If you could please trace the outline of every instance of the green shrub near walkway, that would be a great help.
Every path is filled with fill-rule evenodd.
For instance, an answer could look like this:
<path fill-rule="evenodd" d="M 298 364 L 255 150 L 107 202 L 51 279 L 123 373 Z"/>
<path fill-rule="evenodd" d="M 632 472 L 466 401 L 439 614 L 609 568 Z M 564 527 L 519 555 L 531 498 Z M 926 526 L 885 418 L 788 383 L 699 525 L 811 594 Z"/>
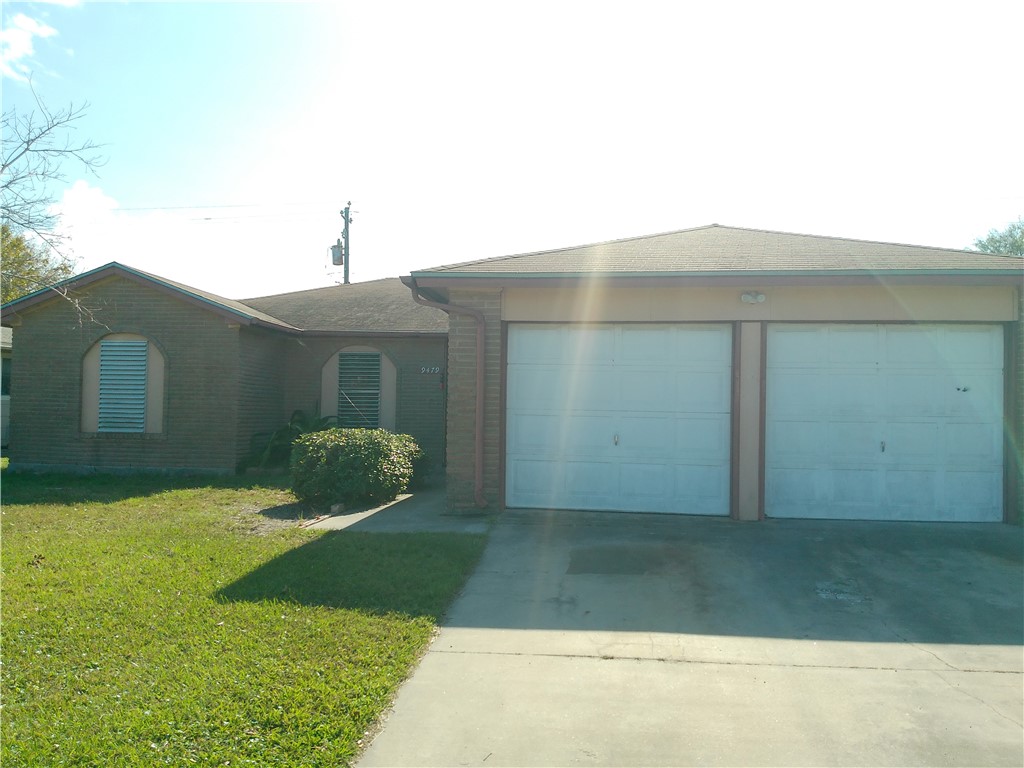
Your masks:
<path fill-rule="evenodd" d="M 439 618 L 480 555 L 483 537 L 453 534 L 367 534 L 302 530 L 295 523 L 304 512 L 288 490 L 256 483 L 106 477 L 14 476 L 3 473 L 2 560 L 2 722 L 0 726 L 0 762 L 4 767 L 54 765 L 185 765 L 332 766 L 348 764 L 429 641 Z"/>
<path fill-rule="evenodd" d="M 350 429 L 334 428 L 301 436 L 292 444 L 291 465 L 294 492 L 303 501 L 322 506 L 334 504 L 387 503 L 406 490 L 413 476 L 413 464 L 422 453 L 413 438 L 407 435 L 395 434 L 383 429 Z"/>

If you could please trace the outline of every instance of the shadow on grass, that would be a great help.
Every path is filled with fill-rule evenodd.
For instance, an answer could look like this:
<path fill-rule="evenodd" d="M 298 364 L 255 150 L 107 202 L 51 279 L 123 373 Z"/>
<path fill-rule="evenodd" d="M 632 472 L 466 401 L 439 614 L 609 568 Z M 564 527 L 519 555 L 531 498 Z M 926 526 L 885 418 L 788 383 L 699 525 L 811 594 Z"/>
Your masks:
<path fill-rule="evenodd" d="M 322 514 L 321 510 L 313 508 L 301 502 L 293 502 L 291 503 L 283 504 L 259 510 L 259 514 L 270 519 L 282 521 L 293 521 L 298 522 L 304 520 L 309 520 L 317 515 Z M 282 489 L 288 486 L 283 484 Z"/>
<path fill-rule="evenodd" d="M 70 504 L 88 502 L 114 502 L 130 498 L 153 495 L 171 490 L 208 488 L 223 489 L 272 488 L 288 490 L 290 483 L 288 475 L 272 473 L 250 476 L 181 475 L 150 473 L 114 474 L 99 474 L 12 472 L 4 470 L 2 477 L 3 504 Z"/>
<path fill-rule="evenodd" d="M 439 619 L 474 567 L 484 549 L 485 537 L 481 535 L 446 533 L 363 533 L 332 531 L 276 557 L 218 592 L 217 598 L 227 601 L 257 602 L 275 600 L 310 606 L 361 610 L 377 614 L 399 613 Z"/>

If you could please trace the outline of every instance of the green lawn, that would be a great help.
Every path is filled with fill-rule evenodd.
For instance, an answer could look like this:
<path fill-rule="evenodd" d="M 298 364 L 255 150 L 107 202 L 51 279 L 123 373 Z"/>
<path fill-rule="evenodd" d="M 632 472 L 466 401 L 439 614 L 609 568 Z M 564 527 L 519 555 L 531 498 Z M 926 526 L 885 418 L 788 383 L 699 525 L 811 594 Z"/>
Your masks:
<path fill-rule="evenodd" d="M 438 619 L 477 562 L 484 537 L 452 534 L 383 534 L 307 531 L 295 525 L 302 512 L 287 489 L 250 481 L 10 475 L 2 475 L 2 711 L 0 757 L 3 766 L 186 765 L 334 766 L 348 764 L 431 638 Z"/>

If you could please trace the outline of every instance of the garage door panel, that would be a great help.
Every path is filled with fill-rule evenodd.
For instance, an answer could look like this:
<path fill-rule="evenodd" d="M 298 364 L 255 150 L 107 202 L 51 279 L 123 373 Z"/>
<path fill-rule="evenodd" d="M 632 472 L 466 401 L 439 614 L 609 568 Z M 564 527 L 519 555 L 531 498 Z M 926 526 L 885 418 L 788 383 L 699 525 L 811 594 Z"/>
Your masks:
<path fill-rule="evenodd" d="M 996 367 L 1001 368 L 1003 364 L 1003 349 L 1001 335 L 991 333 L 988 326 L 967 326 L 947 327 L 943 335 L 942 344 L 945 358 L 956 361 L 958 369 L 967 369 L 973 367 L 991 368 Z"/>
<path fill-rule="evenodd" d="M 769 326 L 767 358 L 765 505 L 767 516 L 857 519 L 995 521 L 1002 520 L 1002 486 L 1003 338 L 1001 326 L 985 325 L 936 325 L 814 326 L 795 333 L 787 326 Z M 795 339 L 813 339 L 813 349 L 797 347 Z M 870 338 L 877 340 L 876 361 L 870 361 Z"/>
<path fill-rule="evenodd" d="M 828 424 L 818 421 L 779 421 L 775 422 L 772 430 L 768 433 L 766 449 L 767 453 L 778 458 L 788 465 L 814 460 L 828 449 Z"/>
<path fill-rule="evenodd" d="M 990 423 L 1001 418 L 1003 403 L 1002 377 L 996 378 L 991 374 L 976 373 L 948 377 L 943 388 L 946 414 L 961 420 L 969 420 L 978 423 Z"/>
<path fill-rule="evenodd" d="M 511 414 L 508 418 L 506 424 L 509 449 L 516 452 L 523 451 L 529 452 L 560 442 L 561 430 L 558 421 L 545 414 Z"/>
<path fill-rule="evenodd" d="M 826 335 L 827 341 L 825 348 L 827 359 L 839 368 L 850 367 L 855 367 L 859 368 L 866 364 L 874 366 L 879 358 L 879 334 L 876 326 L 851 326 L 839 329 L 834 333 Z"/>
<path fill-rule="evenodd" d="M 618 361 L 630 364 L 662 364 L 671 354 L 671 346 L 673 342 L 673 333 L 670 327 L 627 326 L 622 328 L 622 346 Z"/>
<path fill-rule="evenodd" d="M 565 492 L 570 496 L 589 496 L 598 499 L 606 498 L 614 494 L 616 483 L 616 470 L 606 462 L 587 462 L 578 461 L 567 463 L 565 467 Z"/>
<path fill-rule="evenodd" d="M 834 503 L 847 507 L 858 505 L 865 507 L 878 505 L 882 498 L 881 485 L 881 479 L 873 468 L 845 468 L 833 470 L 829 475 L 832 482 L 832 491 L 830 495 Z"/>
<path fill-rule="evenodd" d="M 675 331 L 670 348 L 673 359 L 686 360 L 690 366 L 705 364 L 712 369 L 720 370 L 721 366 L 731 366 L 731 335 L 724 332 L 720 326 L 714 326 L 702 328 L 691 326 Z"/>
<path fill-rule="evenodd" d="M 940 421 L 907 421 L 891 422 L 881 427 L 886 438 L 886 451 L 893 457 L 892 461 L 904 464 L 910 463 L 919 464 L 923 463 L 931 466 L 941 463 L 944 459 L 945 453 L 944 426 Z M 885 456 L 879 456 L 879 461 L 885 460 Z"/>
<path fill-rule="evenodd" d="M 705 417 L 689 416 L 676 418 L 672 425 L 674 431 L 675 445 L 678 455 L 686 459 L 687 463 L 698 465 L 723 465 L 727 463 L 730 445 L 730 422 L 727 416 L 711 416 Z"/>
<path fill-rule="evenodd" d="M 671 416 L 655 418 L 622 417 L 619 421 L 618 435 L 619 442 L 611 445 L 622 457 L 647 456 L 667 456 L 673 454 L 675 438 Z"/>
<path fill-rule="evenodd" d="M 961 466 L 993 466 L 1002 454 L 1001 435 L 993 430 L 987 424 L 952 422 L 945 426 L 945 446 L 947 454 Z"/>
<path fill-rule="evenodd" d="M 620 466 L 620 479 L 623 496 L 633 499 L 644 500 L 640 502 L 640 508 L 650 508 L 649 500 L 657 500 L 667 503 L 672 499 L 673 481 L 673 467 L 665 464 L 649 464 L 630 462 L 622 462 Z"/>
<path fill-rule="evenodd" d="M 828 337 L 825 330 L 816 326 L 795 325 L 793 326 L 778 326 L 773 329 L 772 349 L 775 353 L 777 366 L 788 368 L 801 368 L 809 364 L 818 365 L 822 359 L 828 359 Z"/>
<path fill-rule="evenodd" d="M 620 395 L 616 406 L 618 410 L 629 411 L 664 411 L 666 403 L 673 402 L 672 393 L 675 386 L 675 378 L 672 371 L 644 369 L 645 370 L 629 370 L 616 374 L 619 379 Z"/>
<path fill-rule="evenodd" d="M 513 506 L 716 514 L 729 514 L 729 481 L 732 331 L 728 325 L 700 326 L 642 324 L 585 326 L 542 326 L 510 324 L 506 398 L 506 504 Z M 691 477 L 684 494 L 680 492 L 679 473 L 695 467 L 701 479 L 699 485 Z M 539 354 L 533 357 L 530 344 L 537 339 Z M 699 501 L 700 511 L 690 508 Z"/>
<path fill-rule="evenodd" d="M 926 367 L 930 369 L 941 368 L 943 361 L 939 348 L 939 330 L 933 327 L 901 326 L 886 326 L 884 362 L 900 367 L 906 366 Z"/>
<path fill-rule="evenodd" d="M 831 460 L 874 464 L 882 451 L 878 425 L 873 422 L 847 421 L 833 421 L 828 423 L 825 429 L 825 440 L 820 449 L 823 455 L 827 454 Z"/>
<path fill-rule="evenodd" d="M 508 338 L 508 345 L 507 356 L 509 365 L 525 362 L 532 364 L 553 363 L 557 364 L 565 359 L 567 352 L 563 329 L 557 326 L 539 325 L 521 328 L 516 334 L 510 334 Z"/>
<path fill-rule="evenodd" d="M 886 416 L 895 418 L 920 416 L 935 417 L 942 416 L 946 411 L 945 398 L 942 393 L 943 380 L 932 375 L 918 372 L 895 372 L 885 377 L 885 389 L 883 403 Z"/>
<path fill-rule="evenodd" d="M 549 451 L 553 450 L 555 455 L 581 455 L 589 457 L 596 457 L 609 454 L 613 445 L 613 438 L 616 428 L 613 417 L 606 414 L 596 415 L 575 414 L 561 419 L 551 415 L 546 417 L 554 424 L 559 433 L 554 444 L 538 446 L 539 450 Z"/>
<path fill-rule="evenodd" d="M 720 466 L 715 467 L 683 466 L 675 468 L 675 497 L 689 501 L 696 514 L 726 514 L 720 505 L 722 499 L 726 497 L 729 480 L 729 473 L 727 469 Z"/>
<path fill-rule="evenodd" d="M 531 366 L 527 368 L 510 369 L 508 375 L 508 396 L 519 401 L 531 402 L 535 408 L 558 408 L 570 386 L 567 371 L 549 366 Z"/>
<path fill-rule="evenodd" d="M 563 332 L 565 337 L 564 348 L 566 355 L 559 363 L 570 359 L 575 366 L 602 366 L 609 365 L 614 362 L 616 351 L 616 340 L 613 328 L 601 326 L 587 326 L 589 327 L 564 328 Z"/>
<path fill-rule="evenodd" d="M 834 417 L 872 417 L 879 412 L 880 402 L 876 375 L 872 373 L 864 374 L 849 372 L 838 372 L 826 377 L 822 384 L 826 393 L 828 412 Z"/>
<path fill-rule="evenodd" d="M 906 469 L 900 470 L 892 469 L 885 472 L 885 492 L 894 507 L 899 507 L 894 516 L 905 519 L 914 514 L 921 515 L 924 511 L 935 507 L 938 496 L 939 475 L 936 471 Z"/>
<path fill-rule="evenodd" d="M 547 495 L 555 492 L 564 486 L 564 477 L 563 468 L 554 463 L 545 461 L 536 461 L 518 458 L 510 463 L 507 481 L 510 487 L 517 493 L 525 495 Z"/>
<path fill-rule="evenodd" d="M 701 370 L 676 373 L 674 398 L 675 410 L 688 413 L 729 413 L 731 405 L 731 383 L 729 373 L 720 369 L 715 371 Z"/>
<path fill-rule="evenodd" d="M 819 418 L 826 413 L 826 375 L 813 372 L 794 370 L 778 370 L 775 375 L 777 386 L 769 388 L 767 395 L 767 404 L 770 411 L 780 420 L 792 419 L 804 420 L 810 417 Z"/>

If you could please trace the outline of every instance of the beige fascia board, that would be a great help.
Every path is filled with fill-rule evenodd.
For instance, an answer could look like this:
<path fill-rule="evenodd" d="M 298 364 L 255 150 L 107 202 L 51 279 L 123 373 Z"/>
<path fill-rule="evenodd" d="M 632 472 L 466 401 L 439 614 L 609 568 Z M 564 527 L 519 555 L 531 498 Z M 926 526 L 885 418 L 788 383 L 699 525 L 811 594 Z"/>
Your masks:
<path fill-rule="evenodd" d="M 1019 272 L 990 271 L 978 270 L 953 273 L 933 271 L 783 273 L 773 272 L 695 273 L 682 275 L 678 273 L 643 273 L 634 275 L 621 273 L 590 273 L 567 275 L 511 275 L 413 274 L 419 287 L 441 289 L 493 289 L 534 286 L 569 287 L 596 281 L 606 285 L 616 285 L 636 287 L 672 286 L 683 287 L 728 287 L 758 285 L 770 286 L 869 285 L 1020 285 L 1024 276 Z"/>

